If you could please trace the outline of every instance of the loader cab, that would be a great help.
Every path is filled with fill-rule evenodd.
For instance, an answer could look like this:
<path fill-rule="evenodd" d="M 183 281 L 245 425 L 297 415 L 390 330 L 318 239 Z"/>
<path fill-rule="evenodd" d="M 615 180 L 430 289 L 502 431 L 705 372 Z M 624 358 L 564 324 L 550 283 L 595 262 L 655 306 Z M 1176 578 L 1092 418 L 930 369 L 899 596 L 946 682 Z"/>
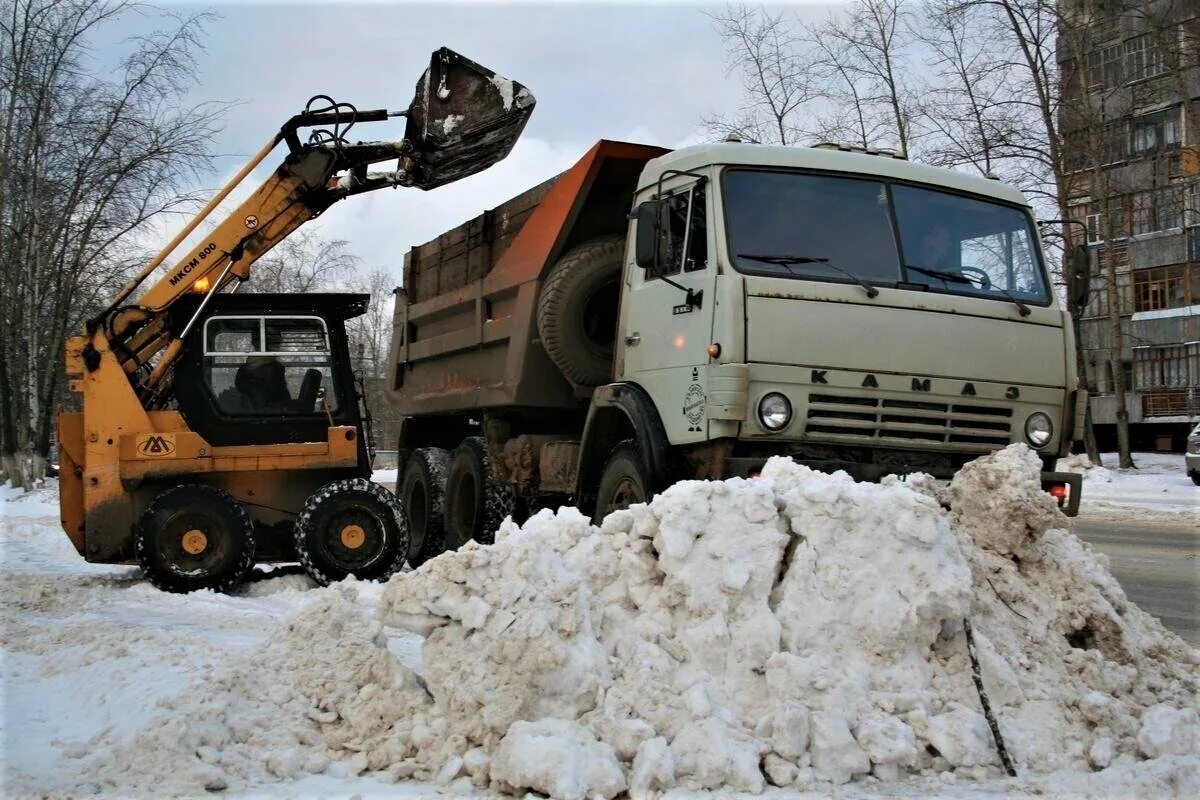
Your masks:
<path fill-rule="evenodd" d="M 357 294 L 215 295 L 188 332 L 175 372 L 174 389 L 179 410 L 190 427 L 214 446 L 325 442 L 329 425 L 358 427 L 360 443 L 364 442 L 360 409 L 345 330 L 345 322 L 364 313 L 369 296 Z M 183 329 L 199 307 L 199 297 L 179 303 L 171 312 L 170 326 L 174 335 Z"/>

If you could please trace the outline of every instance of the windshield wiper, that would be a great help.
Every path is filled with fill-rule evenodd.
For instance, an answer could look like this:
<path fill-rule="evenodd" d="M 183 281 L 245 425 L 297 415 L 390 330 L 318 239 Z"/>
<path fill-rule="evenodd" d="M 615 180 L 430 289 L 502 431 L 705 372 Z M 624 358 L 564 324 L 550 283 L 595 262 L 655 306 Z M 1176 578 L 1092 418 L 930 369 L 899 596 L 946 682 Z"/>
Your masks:
<path fill-rule="evenodd" d="M 798 274 L 790 267 L 794 265 L 819 263 L 847 277 L 865 290 L 868 298 L 875 298 L 879 293 L 878 289 L 852 273 L 831 263 L 828 258 L 801 256 L 795 256 L 783 254 L 755 254 L 739 253 L 736 257 L 785 267 L 793 274 Z"/>
<path fill-rule="evenodd" d="M 966 276 L 959 273 L 955 273 L 909 264 L 905 267 L 910 270 L 918 272 L 928 276 L 937 278 L 946 282 L 957 283 L 963 283 L 974 286 L 976 283 Z"/>
<path fill-rule="evenodd" d="M 977 285 L 981 291 L 994 291 L 1012 302 L 1018 309 L 1022 317 L 1030 315 L 1031 311 L 1028 306 L 1019 299 L 1004 289 L 994 284 L 989 281 L 985 283 L 983 279 L 974 279 L 961 273 L 954 273 L 906 263 L 906 269 L 918 272 L 925 275 L 936 278 L 948 283 L 963 283 L 973 286 Z"/>

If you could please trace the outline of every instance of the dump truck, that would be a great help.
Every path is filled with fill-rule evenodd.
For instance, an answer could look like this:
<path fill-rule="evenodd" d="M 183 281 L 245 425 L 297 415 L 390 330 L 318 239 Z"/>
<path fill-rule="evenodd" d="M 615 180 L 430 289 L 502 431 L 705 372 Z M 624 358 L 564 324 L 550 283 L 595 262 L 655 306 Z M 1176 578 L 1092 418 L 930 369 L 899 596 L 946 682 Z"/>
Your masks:
<path fill-rule="evenodd" d="M 393 494 L 372 480 L 364 410 L 349 355 L 344 322 L 365 312 L 365 294 L 236 294 L 253 276 L 253 263 L 287 236 L 343 199 L 382 188 L 435 189 L 486 168 L 508 154 L 532 112 L 535 100 L 526 88 L 441 47 L 417 83 L 415 97 L 405 110 L 363 109 L 319 95 L 289 119 L 148 264 L 66 346 L 65 367 L 70 391 L 77 393 L 81 410 L 58 415 L 62 528 L 81 555 L 95 563 L 139 563 L 149 580 L 166 591 L 226 590 L 243 581 L 256 562 L 299 561 L 319 583 L 345 578 L 383 579 L 404 565 L 410 544 L 407 522 Z M 287 149 L 282 161 L 262 184 L 206 232 L 198 227 L 254 169 L 281 145 Z M 348 139 L 350 129 L 404 117 L 404 137 L 379 142 Z"/>
<path fill-rule="evenodd" d="M 561 503 L 574 503 L 598 520 L 607 513 L 647 499 L 678 480 L 753 476 L 773 454 L 864 479 L 920 471 L 944 477 L 977 456 L 1020 441 L 1044 459 L 1044 485 L 1072 515 L 1080 500 L 1080 478 L 1052 470 L 1081 432 L 1086 396 L 1077 379 L 1072 327 L 1051 279 L 1029 201 L 1000 181 L 916 164 L 896 154 L 831 145 L 810 148 L 724 143 L 668 150 L 637 144 L 600 140 L 569 170 L 407 252 L 394 314 L 389 397 L 400 413 L 398 495 L 408 517 L 416 561 L 473 539 L 487 541 L 503 517 Z M 1086 268 L 1073 252 L 1067 291 L 1086 298 Z"/>

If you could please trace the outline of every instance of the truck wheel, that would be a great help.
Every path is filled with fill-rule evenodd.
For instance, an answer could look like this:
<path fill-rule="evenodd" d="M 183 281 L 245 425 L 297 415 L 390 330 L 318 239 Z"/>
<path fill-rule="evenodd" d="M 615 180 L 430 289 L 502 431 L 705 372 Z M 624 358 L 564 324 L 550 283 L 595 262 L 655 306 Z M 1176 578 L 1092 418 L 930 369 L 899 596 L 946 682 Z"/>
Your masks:
<path fill-rule="evenodd" d="M 414 568 L 445 550 L 444 522 L 444 503 L 446 479 L 449 462 L 449 452 L 440 448 L 418 448 L 409 455 L 399 486 L 399 499 L 409 524 L 410 540 L 407 561 Z"/>
<path fill-rule="evenodd" d="M 408 551 L 409 533 L 404 514 L 395 496 L 384 487 L 362 477 L 335 481 L 325 485 L 308 498 L 298 516 L 294 530 L 295 546 L 305 570 L 322 586 L 352 575 L 361 580 L 384 580 L 402 567 Z"/>
<path fill-rule="evenodd" d="M 553 362 L 569 380 L 581 385 L 592 386 L 608 382 L 611 378 L 620 291 L 620 281 L 624 244 L 624 235 L 612 235 L 593 239 L 570 250 L 549 270 L 538 300 L 537 325 L 542 344 Z"/>
<path fill-rule="evenodd" d="M 512 512 L 514 502 L 511 490 L 493 479 L 485 443 L 482 437 L 469 437 L 462 442 L 452 455 L 446 481 L 444 526 L 447 545 L 455 550 L 471 540 L 487 544 L 494 542 L 494 535 L 501 522 Z"/>
<path fill-rule="evenodd" d="M 253 525 L 244 507 L 224 490 L 203 484 L 187 484 L 173 487 L 158 494 L 141 515 L 135 527 L 135 549 L 138 562 L 151 583 L 161 590 L 181 593 L 204 589 L 227 591 L 241 584 L 253 565 L 255 546 Z"/>
<path fill-rule="evenodd" d="M 617 445 L 605 465 L 599 483 L 595 511 L 593 518 L 594 524 L 600 524 L 609 513 L 625 509 L 634 504 L 646 502 L 648 498 L 648 487 L 647 472 L 640 451 L 633 440 L 625 440 Z"/>

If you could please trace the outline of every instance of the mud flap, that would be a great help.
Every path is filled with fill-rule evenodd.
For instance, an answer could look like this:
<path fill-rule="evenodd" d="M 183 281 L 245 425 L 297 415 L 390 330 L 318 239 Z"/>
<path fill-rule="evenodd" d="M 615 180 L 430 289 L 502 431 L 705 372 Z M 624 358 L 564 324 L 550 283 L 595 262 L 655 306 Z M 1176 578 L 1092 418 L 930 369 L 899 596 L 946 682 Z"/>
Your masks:
<path fill-rule="evenodd" d="M 450 183 L 485 169 L 503 158 L 509 153 L 533 111 L 536 99 L 523 85 L 503 77 L 445 47 L 433 52 L 430 66 L 418 81 L 414 99 L 408 111 L 405 138 L 413 149 L 410 175 L 413 185 L 426 190 Z"/>

